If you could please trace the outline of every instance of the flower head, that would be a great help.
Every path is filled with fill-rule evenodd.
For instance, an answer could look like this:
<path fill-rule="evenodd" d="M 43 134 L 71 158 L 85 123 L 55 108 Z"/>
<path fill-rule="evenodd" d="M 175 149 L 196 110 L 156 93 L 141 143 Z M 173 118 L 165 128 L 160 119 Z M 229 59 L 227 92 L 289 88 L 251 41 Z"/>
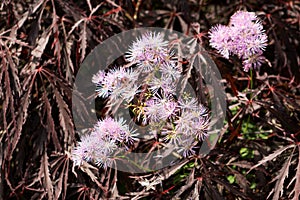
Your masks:
<path fill-rule="evenodd" d="M 147 72 L 151 71 L 156 65 L 163 62 L 168 59 L 169 55 L 166 48 L 168 43 L 165 41 L 160 33 L 147 32 L 141 37 L 136 40 L 129 49 L 129 50 L 125 56 L 128 61 L 137 63 L 139 66 L 143 67 L 144 71 Z"/>
<path fill-rule="evenodd" d="M 156 95 L 152 98 L 147 101 L 146 103 L 146 107 L 144 109 L 146 119 L 147 118 L 151 121 L 156 122 L 162 120 L 166 120 L 174 115 L 176 115 L 178 104 L 175 100 L 171 94 L 167 94 L 163 93 L 163 95 Z"/>
<path fill-rule="evenodd" d="M 247 71 L 251 68 L 256 66 L 257 67 L 261 65 L 261 63 L 255 63 L 253 57 L 262 57 L 262 53 L 265 49 L 267 45 L 267 36 L 264 32 L 263 27 L 260 20 L 258 20 L 256 15 L 252 12 L 242 11 L 237 11 L 231 18 L 228 26 L 221 25 L 217 25 L 211 28 L 209 35 L 210 39 L 210 44 L 213 48 L 217 49 L 220 54 L 224 57 L 228 59 L 230 54 L 236 55 L 243 60 L 244 70 Z M 261 59 L 256 61 L 259 62 L 263 60 Z"/>
<path fill-rule="evenodd" d="M 130 133 L 129 127 L 122 118 L 117 121 L 110 117 L 109 117 L 102 120 L 98 121 L 94 128 L 94 130 L 92 133 L 92 135 L 96 135 L 97 137 L 104 138 L 109 138 L 111 141 L 116 142 L 121 144 L 126 145 L 126 141 L 130 141 L 133 140 L 129 137 L 132 137 L 128 134 Z"/>
<path fill-rule="evenodd" d="M 117 69 L 112 69 L 108 72 L 106 73 L 102 71 L 100 71 L 92 77 L 92 82 L 96 84 L 96 91 L 99 97 L 101 97 L 105 98 L 109 96 L 112 98 L 110 99 L 115 99 L 123 95 L 124 94 L 126 95 L 126 99 L 130 99 L 133 97 L 129 95 L 129 91 L 131 91 L 135 81 L 137 80 L 138 76 L 138 74 L 134 71 L 130 70 L 126 70 L 123 68 L 115 68 Z"/>
<path fill-rule="evenodd" d="M 230 38 L 232 34 L 231 35 L 231 30 L 229 27 L 222 25 L 217 25 L 213 27 L 212 27 L 209 33 L 210 43 L 211 46 L 218 50 L 218 52 L 226 58 L 228 59 L 232 48 L 231 46 L 232 44 L 232 39 Z"/>
<path fill-rule="evenodd" d="M 96 164 L 105 168 L 110 165 L 112 158 L 113 151 L 117 148 L 117 145 L 110 140 L 108 139 L 103 139 L 91 134 L 92 135 L 88 135 L 81 138 L 81 142 L 79 142 L 78 146 L 73 149 L 72 153 L 72 157 L 75 166 L 81 165 L 83 161 L 88 162 L 93 162 Z"/>
<path fill-rule="evenodd" d="M 176 132 L 180 133 L 187 136 L 192 136 L 199 141 L 201 141 L 205 138 L 206 138 L 208 134 L 207 133 L 208 129 L 209 121 L 206 117 L 203 117 L 202 113 L 199 111 L 191 111 L 193 112 L 184 111 L 179 118 L 175 121 L 176 127 Z"/>
<path fill-rule="evenodd" d="M 266 34 L 264 32 L 263 27 L 261 23 L 253 12 L 239 11 L 232 16 L 230 21 L 229 26 L 232 30 L 233 36 L 233 41 L 232 52 L 242 58 L 246 59 L 252 55 L 262 53 L 266 46 L 267 38 Z"/>
<path fill-rule="evenodd" d="M 250 56 L 246 59 L 243 61 L 244 71 L 246 72 L 250 71 L 248 70 L 252 68 L 254 69 L 259 68 L 265 60 L 265 57 L 260 54 L 255 54 L 251 56 Z"/>
<path fill-rule="evenodd" d="M 117 121 L 110 117 L 103 120 L 98 121 L 98 122 L 95 126 L 93 131 L 88 135 L 83 136 L 78 144 L 78 146 L 73 149 L 72 153 L 72 157 L 75 165 L 81 165 L 83 161 L 92 162 L 101 167 L 105 168 L 110 165 L 113 158 L 114 151 L 118 149 L 118 146 L 125 147 L 126 150 L 132 144 L 135 139 L 133 133 L 134 131 L 129 129 L 128 125 L 121 119 Z"/>
<path fill-rule="evenodd" d="M 161 89 L 164 93 L 169 94 L 174 93 L 176 87 L 173 80 L 170 78 L 168 78 L 163 76 L 159 78 L 155 77 L 153 77 L 149 82 L 149 88 L 152 93 L 155 94 Z"/>
<path fill-rule="evenodd" d="M 241 11 L 241 10 L 236 12 L 231 16 L 230 20 L 230 24 L 240 25 L 245 26 L 245 24 L 248 25 L 246 24 L 250 24 L 258 19 L 257 18 L 257 17 L 254 12 Z"/>

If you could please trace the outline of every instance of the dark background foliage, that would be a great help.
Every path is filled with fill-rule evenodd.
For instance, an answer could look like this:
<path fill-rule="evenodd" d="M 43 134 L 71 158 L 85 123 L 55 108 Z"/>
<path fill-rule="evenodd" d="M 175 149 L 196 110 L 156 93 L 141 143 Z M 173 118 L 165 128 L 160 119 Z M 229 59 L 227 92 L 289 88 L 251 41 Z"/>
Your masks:
<path fill-rule="evenodd" d="M 299 42 L 300 4 L 298 0 L 250 1 L 184 0 L 122 0 L 118 1 L 82 0 L 2 0 L 0 4 L 0 86 L 0 158 L 1 162 L 0 185 L 0 199 L 138 199 L 262 199 L 270 198 L 277 199 L 298 199 L 300 191 L 300 72 Z M 113 35 L 132 28 L 145 26 L 162 27 L 179 31 L 198 38 L 200 43 L 210 52 L 224 79 L 227 97 L 227 119 L 216 147 L 204 158 L 195 157 L 167 169 L 150 174 L 136 175 L 119 172 L 110 169 L 104 170 L 85 166 L 81 168 L 72 168 L 70 153 L 78 138 L 72 119 L 71 104 L 72 83 L 81 63 L 89 52 L 98 44 Z M 225 60 L 208 46 L 208 30 L 217 23 L 227 24 L 231 15 L 239 9 L 254 11 L 262 21 L 269 39 L 265 55 L 268 60 L 259 71 L 254 72 L 252 82 L 249 74 L 242 71 L 240 61 L 235 58 Z M 144 187 L 139 183 L 148 179 L 150 186 Z M 200 32 L 196 30 L 195 26 L 200 26 Z M 160 182 L 154 182 L 159 178 Z"/>

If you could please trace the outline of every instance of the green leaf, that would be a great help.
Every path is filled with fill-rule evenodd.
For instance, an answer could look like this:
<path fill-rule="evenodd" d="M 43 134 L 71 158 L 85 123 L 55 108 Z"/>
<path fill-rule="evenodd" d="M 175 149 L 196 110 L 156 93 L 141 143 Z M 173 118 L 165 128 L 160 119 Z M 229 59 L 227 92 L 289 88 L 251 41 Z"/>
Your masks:
<path fill-rule="evenodd" d="M 233 175 L 229 175 L 228 177 L 227 175 L 227 179 L 231 185 L 232 184 L 235 182 L 235 176 Z"/>
<path fill-rule="evenodd" d="M 240 149 L 240 153 L 243 158 L 249 155 L 249 149 L 245 147 L 244 147 Z"/>
<path fill-rule="evenodd" d="M 251 182 L 250 189 L 255 189 L 257 184 L 254 182 L 252 184 Z"/>

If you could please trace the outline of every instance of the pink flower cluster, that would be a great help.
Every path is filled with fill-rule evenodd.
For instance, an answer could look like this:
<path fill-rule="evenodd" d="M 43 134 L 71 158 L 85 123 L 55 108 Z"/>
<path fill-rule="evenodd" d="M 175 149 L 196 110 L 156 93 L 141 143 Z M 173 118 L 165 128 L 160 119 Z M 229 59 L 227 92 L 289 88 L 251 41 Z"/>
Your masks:
<path fill-rule="evenodd" d="M 109 117 L 99 121 L 94 127 L 93 131 L 89 134 L 82 137 L 79 143 L 75 148 L 72 153 L 72 157 L 75 165 L 81 165 L 83 161 L 89 162 L 93 162 L 99 166 L 106 168 L 108 166 L 110 166 L 113 159 L 113 155 L 114 151 L 121 147 L 128 149 L 134 142 L 134 134 L 133 136 L 134 131 L 129 129 L 128 125 L 121 119 L 117 121 Z"/>
<path fill-rule="evenodd" d="M 211 28 L 209 33 L 210 43 L 211 46 L 218 50 L 219 53 L 228 59 L 230 55 L 237 55 L 243 61 L 244 71 L 248 72 L 247 71 L 251 68 L 256 68 L 260 67 L 264 59 L 263 55 L 262 55 L 267 45 L 267 36 L 264 32 L 261 22 L 253 12 L 242 11 L 238 11 L 233 15 L 231 17 L 230 22 L 228 26 L 222 25 L 217 25 Z"/>
<path fill-rule="evenodd" d="M 134 42 L 125 56 L 128 61 L 136 63 L 140 66 L 147 72 L 152 71 L 155 67 L 161 63 L 165 62 L 169 59 L 169 55 L 166 48 L 168 44 L 159 33 L 157 34 L 150 32 L 145 33 L 141 38 L 139 38 Z"/>
<path fill-rule="evenodd" d="M 185 157 L 195 154 L 195 149 L 198 143 L 202 141 L 207 135 L 209 118 L 206 110 L 195 98 L 189 97 L 191 94 L 176 96 L 176 90 L 181 77 L 183 76 L 182 70 L 175 58 L 174 54 L 168 49 L 168 44 L 160 34 L 149 32 L 134 41 L 125 56 L 129 64 L 124 67 L 117 67 L 106 72 L 100 71 L 92 77 L 92 81 L 96 86 L 96 93 L 100 97 L 109 99 L 110 106 L 114 106 L 117 99 L 125 100 L 123 107 L 131 109 L 134 115 L 133 121 L 139 121 L 144 125 L 148 125 L 150 132 L 154 132 L 159 133 L 161 141 L 170 144 L 174 146 L 174 150 L 178 150 Z M 105 167 L 109 166 L 117 149 L 126 151 L 134 143 L 135 139 L 134 131 L 122 120 L 116 121 L 110 117 L 100 121 L 95 125 L 92 133 L 82 137 L 78 145 L 73 151 L 73 159 L 76 165 L 80 165 L 84 161 L 95 163 L 100 166 Z"/>
<path fill-rule="evenodd" d="M 163 37 L 159 34 L 151 33 L 147 33 L 134 42 L 126 56 L 127 60 L 136 64 L 141 70 L 141 74 L 144 78 L 145 88 L 143 92 L 148 93 L 148 97 L 140 99 L 144 104 L 136 114 L 143 124 L 147 124 L 155 135 L 158 131 L 162 137 L 163 136 L 162 140 L 173 146 L 173 148 L 181 152 L 184 158 L 196 153 L 194 150 L 199 142 L 204 140 L 207 136 L 207 132 L 209 123 L 209 119 L 207 109 L 194 98 L 190 97 L 176 96 L 176 87 L 179 83 L 179 79 L 183 76 L 181 67 L 178 64 L 178 60 L 176 60 L 174 54 L 168 48 L 168 43 L 164 41 Z"/>
<path fill-rule="evenodd" d="M 138 78 L 138 74 L 133 71 L 127 70 L 123 68 L 112 69 L 107 73 L 100 71 L 92 77 L 92 82 L 97 85 L 96 86 L 96 93 L 97 93 L 99 97 L 107 98 L 108 97 L 113 100 L 120 98 L 122 98 L 128 101 L 131 101 L 137 89 L 136 85 L 134 83 L 137 79 Z"/>

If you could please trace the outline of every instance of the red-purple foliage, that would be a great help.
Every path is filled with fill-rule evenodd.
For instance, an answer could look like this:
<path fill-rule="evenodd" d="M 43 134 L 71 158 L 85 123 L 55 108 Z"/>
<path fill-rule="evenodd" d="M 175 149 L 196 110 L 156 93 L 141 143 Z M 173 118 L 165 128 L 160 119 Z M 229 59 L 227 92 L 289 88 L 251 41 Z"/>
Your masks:
<path fill-rule="evenodd" d="M 300 192 L 300 60 L 299 54 L 300 1 L 296 0 L 227 1 L 167 0 L 104 0 L 69 1 L 59 0 L 2 0 L 0 4 L 0 163 L 0 199 L 140 199 L 238 199 L 266 199 L 267 197 L 275 199 L 298 199 Z M 214 149 L 206 156 L 201 158 L 196 156 L 163 170 L 153 173 L 133 175 L 112 169 L 99 169 L 87 163 L 80 168 L 74 167 L 69 153 L 78 139 L 74 126 L 71 108 L 72 85 L 81 63 L 89 52 L 98 44 L 113 35 L 134 27 L 163 27 L 179 31 L 198 38 L 200 43 L 207 49 L 217 65 L 223 77 L 227 96 L 227 118 L 218 143 Z M 264 54 L 267 60 L 258 71 L 251 75 L 242 70 L 242 61 L 237 57 L 231 57 L 227 61 L 208 45 L 208 29 L 217 24 L 228 24 L 231 15 L 240 9 L 255 12 L 261 20 L 268 37 L 268 45 Z M 154 140 L 143 143 L 145 149 L 154 149 L 160 145 Z M 80 111 L 84 116 L 84 109 Z"/>

